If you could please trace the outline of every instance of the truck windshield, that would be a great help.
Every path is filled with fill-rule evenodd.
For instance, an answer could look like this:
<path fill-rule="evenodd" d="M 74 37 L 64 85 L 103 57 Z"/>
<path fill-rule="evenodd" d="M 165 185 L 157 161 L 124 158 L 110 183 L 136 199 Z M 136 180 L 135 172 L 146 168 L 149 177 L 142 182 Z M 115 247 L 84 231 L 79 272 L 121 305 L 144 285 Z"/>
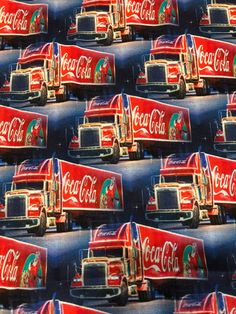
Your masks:
<path fill-rule="evenodd" d="M 235 0 L 216 0 L 211 3 L 215 4 L 213 3 L 220 4 L 225 4 L 236 5 L 236 4 Z"/>
<path fill-rule="evenodd" d="M 163 176 L 162 178 L 162 182 L 169 183 L 175 182 L 180 183 L 193 183 L 193 176 L 191 175 L 181 175 L 177 176 Z"/>
<path fill-rule="evenodd" d="M 119 258 L 123 257 L 123 249 L 121 248 L 115 248 L 107 249 L 103 248 L 105 249 L 96 249 L 92 251 L 93 257 L 103 257 L 116 258 L 121 257 Z"/>
<path fill-rule="evenodd" d="M 102 12 L 100 11 L 105 12 L 109 12 L 109 6 L 105 6 L 105 5 L 103 6 L 95 6 L 85 7 L 84 10 L 85 12 L 89 12 L 93 11 L 100 12 L 98 11 Z"/>
<path fill-rule="evenodd" d="M 236 117 L 236 111 L 234 110 L 232 110 L 228 112 L 228 116 L 232 117 Z"/>
<path fill-rule="evenodd" d="M 43 67 L 44 65 L 44 60 L 37 60 L 29 62 L 22 64 L 20 64 L 21 69 L 24 69 L 38 67 Z"/>
<path fill-rule="evenodd" d="M 18 190 L 22 189 L 33 190 L 43 190 L 44 184 L 44 182 L 43 181 L 31 182 L 23 181 L 25 182 L 19 182 L 15 183 L 15 189 Z"/>
<path fill-rule="evenodd" d="M 91 123 L 99 122 L 104 123 L 104 122 L 107 123 L 114 123 L 115 121 L 115 116 L 95 116 L 97 117 L 93 116 L 95 117 L 90 117 L 88 118 L 88 122 Z"/>
<path fill-rule="evenodd" d="M 180 59 L 180 58 L 179 54 L 155 54 L 151 57 L 155 60 L 162 60 L 160 59 L 174 61 L 179 61 Z"/>

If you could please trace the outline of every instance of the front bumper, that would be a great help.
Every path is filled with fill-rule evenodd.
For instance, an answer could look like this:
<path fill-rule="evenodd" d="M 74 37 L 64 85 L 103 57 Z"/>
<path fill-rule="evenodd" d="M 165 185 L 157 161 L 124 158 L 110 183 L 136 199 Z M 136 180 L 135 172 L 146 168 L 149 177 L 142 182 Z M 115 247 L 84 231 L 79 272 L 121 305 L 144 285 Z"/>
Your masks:
<path fill-rule="evenodd" d="M 33 228 L 39 226 L 40 222 L 40 218 L 34 217 L 36 218 L 31 218 L 23 217 L 17 218 L 13 217 L 15 218 L 6 218 L 0 219 L 0 230 L 9 230 L 24 229 L 28 229 Z"/>
<path fill-rule="evenodd" d="M 221 33 L 236 34 L 236 26 L 227 25 L 223 25 L 211 24 L 212 25 L 207 25 L 201 26 L 199 27 L 201 32 L 210 34 L 211 33 Z"/>
<path fill-rule="evenodd" d="M 113 149 L 112 147 L 104 148 L 92 148 L 92 147 L 90 148 L 74 150 L 68 150 L 68 155 L 72 157 L 83 158 L 101 158 L 111 156 L 113 153 Z"/>
<path fill-rule="evenodd" d="M 163 84 L 154 83 L 150 84 L 136 85 L 136 90 L 139 92 L 146 93 L 150 92 L 157 93 L 173 93 L 178 91 L 179 89 L 179 85 L 177 84 Z"/>
<path fill-rule="evenodd" d="M 67 40 L 72 40 L 89 41 L 96 41 L 103 40 L 107 38 L 107 33 L 105 32 L 98 33 L 96 32 L 79 32 L 72 34 L 68 34 L 67 36 Z"/>
<path fill-rule="evenodd" d="M 218 152 L 225 153 L 232 153 L 236 152 L 236 142 L 221 142 L 217 143 L 214 143 L 214 150 Z"/>
<path fill-rule="evenodd" d="M 31 91 L 27 91 L 25 92 L 14 92 L 4 93 L 0 93 L 0 100 L 5 101 L 10 101 L 21 102 L 30 101 L 35 99 L 40 98 L 41 94 L 41 92 L 40 91 L 36 91 L 30 92 Z"/>
<path fill-rule="evenodd" d="M 94 286 L 90 287 L 85 287 L 71 288 L 70 291 L 70 295 L 73 297 L 81 299 L 108 299 L 106 300 L 112 299 L 117 297 L 121 294 L 121 290 L 120 287 L 114 286 L 116 287 L 111 287 L 103 286 L 105 287 L 97 286 Z"/>
<path fill-rule="evenodd" d="M 192 219 L 193 215 L 193 211 L 189 211 L 171 210 L 167 210 L 163 211 L 159 210 L 158 211 L 146 212 L 145 215 L 146 219 L 149 220 L 159 222 L 179 222 L 186 221 Z"/>

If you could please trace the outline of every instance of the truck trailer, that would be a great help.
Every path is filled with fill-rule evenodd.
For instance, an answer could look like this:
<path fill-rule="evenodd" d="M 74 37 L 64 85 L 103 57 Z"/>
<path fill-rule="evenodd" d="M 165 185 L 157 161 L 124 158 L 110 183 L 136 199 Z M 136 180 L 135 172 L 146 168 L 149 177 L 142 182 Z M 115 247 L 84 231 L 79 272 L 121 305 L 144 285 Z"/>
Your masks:
<path fill-rule="evenodd" d="M 15 70 L 11 71 L 10 78 L 5 81 L 0 89 L 0 99 L 4 102 L 20 102 L 29 101 L 34 104 L 42 106 L 46 104 L 48 99 L 56 99 L 57 102 L 62 102 L 69 99 L 69 93 L 73 93 L 82 99 L 87 94 L 91 94 L 105 89 L 115 85 L 115 60 L 114 55 L 107 53 L 92 50 L 73 45 L 63 45 L 55 42 L 43 43 L 33 44 L 27 47 L 22 53 L 18 60 Z"/>
<path fill-rule="evenodd" d="M 32 42 L 33 37 L 38 37 L 48 33 L 48 5 L 40 3 L 36 4 L 27 3 L 19 1 L 9 0 L 1 0 L 0 9 L 0 49 L 4 49 L 6 44 L 13 46 L 13 48 L 17 47 L 21 47 L 28 43 Z"/>
<path fill-rule="evenodd" d="M 120 156 L 129 156 L 130 160 L 135 160 L 144 158 L 144 150 L 149 151 L 153 156 L 157 156 L 161 154 L 162 150 L 172 152 L 186 144 L 191 142 L 191 128 L 189 110 L 182 107 L 170 105 L 152 100 L 124 94 L 118 94 L 113 96 L 101 97 L 96 97 L 89 102 L 84 114 L 84 123 L 78 126 L 77 134 L 73 136 L 68 149 L 69 155 L 75 157 L 98 157 L 105 161 L 116 163 L 119 161 Z"/>
<path fill-rule="evenodd" d="M 120 224 L 102 225 L 93 231 L 88 250 L 77 268 L 71 284 L 70 295 L 81 300 L 92 299 L 104 299 L 115 302 L 119 305 L 126 305 L 129 296 L 138 296 L 140 301 L 151 301 L 155 296 L 155 289 L 161 293 L 174 296 L 177 291 L 180 293 L 194 285 L 202 283 L 207 280 L 208 274 L 203 241 L 198 239 L 138 224 L 134 222 Z M 177 290 L 175 286 L 179 282 L 181 289 Z"/>
<path fill-rule="evenodd" d="M 130 0 L 126 1 L 122 0 L 83 0 L 81 10 L 76 13 L 70 26 L 67 35 L 68 40 L 96 41 L 100 44 L 107 45 L 111 45 L 114 39 L 120 39 L 124 42 L 134 40 L 137 33 L 141 34 L 146 39 L 151 34 L 161 33 L 169 31 L 173 28 L 179 27 L 178 0 L 157 0 L 153 1 L 141 0 L 136 1 Z"/>
<path fill-rule="evenodd" d="M 179 221 L 191 228 L 198 228 L 199 220 L 210 219 L 211 224 L 225 224 L 227 219 L 227 214 L 235 218 L 236 216 L 236 200 L 235 181 L 236 161 L 200 152 L 180 155 L 171 155 L 164 160 L 160 172 L 160 179 L 159 183 L 154 185 L 154 198 L 152 195 L 146 208 L 146 218 L 152 220 L 159 222 L 164 222 Z"/>
<path fill-rule="evenodd" d="M 195 91 L 197 96 L 204 96 L 210 94 L 211 86 L 221 92 L 234 90 L 236 81 L 236 46 L 235 44 L 213 39 L 187 34 L 175 36 L 163 35 L 157 38 L 153 43 L 148 60 L 144 62 L 144 69 L 141 69 L 136 81 L 136 90 L 143 93 L 166 93 L 182 100 L 188 91 Z"/>
<path fill-rule="evenodd" d="M 203 10 L 203 13 L 200 22 L 200 31 L 209 35 L 214 34 L 232 34 L 233 37 L 236 37 L 236 4 L 235 0 L 210 0 L 209 2 Z"/>
<path fill-rule="evenodd" d="M 5 207 L 1 208 L 0 213 L 0 230 L 21 229 L 25 229 L 30 233 L 34 233 L 39 236 L 43 236 L 48 227 L 56 227 L 58 232 L 64 232 L 72 230 L 72 222 L 76 221 L 83 227 L 87 227 L 94 224 L 112 220 L 114 215 L 123 211 L 123 191 L 121 175 L 110 171 L 101 170 L 86 166 L 75 164 L 54 158 L 43 160 L 26 160 L 17 166 L 15 174 L 13 178 L 11 190 L 5 193 Z"/>
<path fill-rule="evenodd" d="M 48 116 L 37 113 L 17 109 L 0 105 L 0 155 L 2 160 L 7 162 L 12 163 L 16 161 L 21 160 L 27 156 L 35 154 L 40 151 L 47 148 L 48 122 Z"/>

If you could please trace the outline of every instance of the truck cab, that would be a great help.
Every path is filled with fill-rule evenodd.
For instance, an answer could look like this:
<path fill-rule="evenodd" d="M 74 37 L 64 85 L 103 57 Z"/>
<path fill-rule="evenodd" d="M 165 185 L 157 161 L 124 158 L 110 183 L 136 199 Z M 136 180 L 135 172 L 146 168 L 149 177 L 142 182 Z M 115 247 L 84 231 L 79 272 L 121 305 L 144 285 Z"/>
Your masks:
<path fill-rule="evenodd" d="M 202 93 L 202 82 L 199 82 L 195 47 L 193 39 L 190 34 L 176 36 L 164 35 L 158 37 L 154 42 L 150 54 L 149 60 L 144 63 L 144 70 L 139 73 L 136 83 L 136 87 L 137 91 L 145 93 L 168 93 L 180 99 L 184 98 L 187 92 L 195 89 L 198 94 Z"/>
<path fill-rule="evenodd" d="M 228 102 L 227 106 L 226 111 L 221 111 L 219 112 L 220 116 L 220 124 L 217 129 L 214 141 L 214 149 L 218 152 L 228 154 L 235 153 L 236 151 L 236 92 L 228 95 Z"/>
<path fill-rule="evenodd" d="M 16 102 L 29 101 L 38 105 L 45 105 L 48 98 L 60 98 L 59 92 L 65 88 L 60 86 L 60 77 L 59 58 L 57 58 L 59 49 L 58 44 L 54 42 L 55 43 L 45 43 L 33 44 L 29 46 L 23 51 L 18 60 L 15 70 L 10 72 L 10 79 L 6 81 L 0 89 L 0 98 L 4 101 L 14 101 Z"/>
<path fill-rule="evenodd" d="M 206 4 L 205 8 L 203 9 L 203 13 L 200 22 L 200 31 L 204 33 L 211 34 L 231 34 L 234 38 L 236 35 L 236 4 L 234 0 L 211 0 L 210 3 Z"/>
<path fill-rule="evenodd" d="M 59 195 L 60 193 L 60 186 L 58 180 L 52 180 L 53 173 L 52 166 L 52 159 L 48 159 L 43 162 L 26 160 L 17 167 L 12 183 L 11 190 L 5 193 L 5 208 L 3 209 L 0 221 L 1 230 L 10 229 L 26 229 L 30 232 L 34 233 L 39 236 L 43 236 L 47 226 L 55 226 L 55 218 L 50 217 L 50 214 L 56 214 L 60 215 L 61 211 Z"/>
<path fill-rule="evenodd" d="M 99 227 L 93 233 L 91 241 L 89 243 L 88 256 L 81 261 L 81 270 L 77 270 L 71 284 L 70 294 L 74 297 L 81 299 L 103 299 L 112 300 L 120 305 L 126 305 L 129 296 L 137 295 L 138 291 L 142 285 L 143 280 L 142 265 L 142 259 L 141 246 L 137 231 L 137 227 L 135 223 L 124 223 L 126 224 L 103 225 Z"/>
<path fill-rule="evenodd" d="M 84 0 L 83 1 L 80 12 L 75 15 L 75 21 L 71 23 L 67 35 L 68 40 L 72 40 L 76 39 L 86 41 L 96 41 L 104 45 L 111 45 L 114 38 L 122 38 L 123 41 L 131 40 L 132 36 L 131 27 L 126 27 L 125 14 L 125 5 L 123 0 L 92 1 Z"/>
<path fill-rule="evenodd" d="M 208 214 L 206 209 L 212 205 L 211 183 L 209 170 L 206 163 L 205 158 L 203 153 L 194 153 L 192 154 L 186 154 L 179 156 L 173 154 L 166 158 L 160 171 L 160 179 L 159 183 L 154 185 L 154 200 L 152 196 L 146 208 L 146 219 L 153 220 L 159 222 L 164 222 L 179 221 L 191 228 L 197 228 L 200 220 L 209 219 Z"/>
<path fill-rule="evenodd" d="M 78 136 L 74 136 L 69 146 L 69 156 L 88 157 L 99 157 L 103 160 L 113 163 L 118 163 L 120 156 L 127 156 L 129 153 L 128 149 L 132 150 L 133 144 L 133 140 L 131 116 L 130 110 L 126 95 L 119 94 L 119 95 L 104 97 L 95 97 L 88 104 L 84 116 L 84 123 L 78 126 Z"/>

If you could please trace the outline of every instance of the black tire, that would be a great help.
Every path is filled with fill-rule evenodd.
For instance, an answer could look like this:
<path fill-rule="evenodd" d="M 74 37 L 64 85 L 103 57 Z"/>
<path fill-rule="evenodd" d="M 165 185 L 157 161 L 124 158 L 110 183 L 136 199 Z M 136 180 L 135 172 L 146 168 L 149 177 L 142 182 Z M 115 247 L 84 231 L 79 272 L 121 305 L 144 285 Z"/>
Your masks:
<path fill-rule="evenodd" d="M 207 82 L 204 78 L 203 81 L 203 88 L 196 88 L 196 95 L 199 96 L 205 96 L 210 94 L 210 89 L 208 81 Z"/>
<path fill-rule="evenodd" d="M 212 216 L 210 216 L 210 220 L 211 224 L 215 225 L 219 225 L 224 224 L 227 222 L 226 212 L 225 212 L 224 208 L 220 207 L 218 209 L 218 215 Z"/>
<path fill-rule="evenodd" d="M 120 156 L 120 151 L 119 146 L 115 141 L 113 148 L 113 155 L 110 157 L 109 162 L 112 164 L 117 164 L 119 162 Z"/>
<path fill-rule="evenodd" d="M 186 85 L 184 80 L 182 79 L 180 79 L 179 87 L 179 91 L 174 93 L 175 97 L 178 99 L 184 99 L 186 95 Z"/>
<path fill-rule="evenodd" d="M 139 300 L 142 302 L 147 302 L 153 300 L 155 297 L 155 291 L 150 281 L 147 281 L 147 290 L 145 291 L 140 291 L 138 292 Z"/>
<path fill-rule="evenodd" d="M 42 106 L 46 105 L 47 101 L 47 90 L 45 86 L 43 85 L 42 87 L 41 94 L 39 99 L 31 100 L 30 102 L 39 106 Z"/>
<path fill-rule="evenodd" d="M 40 237 L 44 236 L 44 235 L 46 231 L 46 227 L 47 223 L 46 216 L 45 212 L 42 212 L 40 218 L 40 222 L 39 226 L 35 228 L 33 232 L 35 233 L 35 235 Z"/>
<path fill-rule="evenodd" d="M 196 205 L 195 204 L 193 211 L 193 215 L 192 219 L 191 219 L 187 221 L 186 222 L 186 226 L 187 224 L 190 229 L 197 229 L 199 225 L 199 207 Z"/>
<path fill-rule="evenodd" d="M 66 219 L 64 223 L 59 223 L 56 225 L 57 231 L 58 232 L 65 232 L 72 231 L 72 217 L 70 213 L 65 213 L 66 215 Z"/>
<path fill-rule="evenodd" d="M 119 297 L 115 300 L 116 304 L 120 306 L 125 306 L 127 304 L 128 300 L 128 289 L 127 284 L 123 281 L 121 285 L 121 293 Z"/>
<path fill-rule="evenodd" d="M 62 94 L 56 95 L 56 102 L 64 102 L 68 100 L 69 98 L 68 90 L 66 86 L 64 88 L 64 93 Z"/>
<path fill-rule="evenodd" d="M 107 33 L 107 38 L 104 40 L 103 40 L 99 42 L 105 46 L 110 46 L 112 44 L 113 40 L 113 33 L 112 29 L 109 29 Z"/>

